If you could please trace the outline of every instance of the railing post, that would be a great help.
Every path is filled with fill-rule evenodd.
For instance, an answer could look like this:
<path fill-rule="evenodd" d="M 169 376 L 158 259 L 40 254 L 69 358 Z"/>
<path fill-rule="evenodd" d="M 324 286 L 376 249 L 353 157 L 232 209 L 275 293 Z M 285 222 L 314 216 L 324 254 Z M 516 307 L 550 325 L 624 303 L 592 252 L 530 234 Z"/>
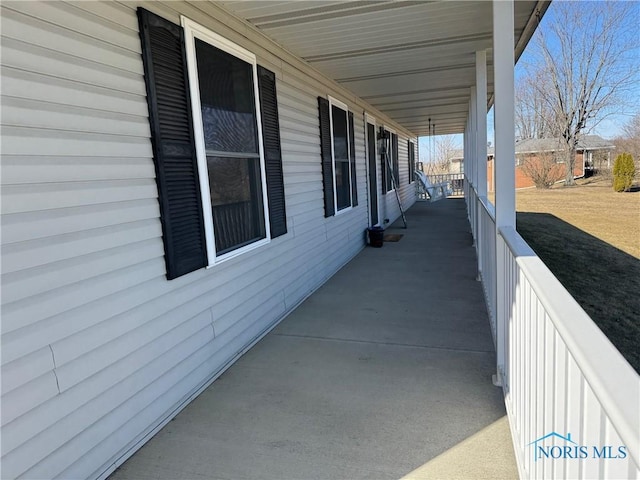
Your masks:
<path fill-rule="evenodd" d="M 496 276 L 497 364 L 498 370 L 495 382 L 501 385 L 505 366 L 506 337 L 510 312 L 510 306 L 506 304 L 507 280 L 506 274 L 505 243 L 497 240 L 501 229 L 507 227 L 515 228 L 515 142 L 514 119 L 514 7 L 513 0 L 493 0 L 493 23 L 494 81 L 495 101 L 494 110 L 495 132 L 495 204 L 496 228 L 495 232 L 496 248 Z"/>

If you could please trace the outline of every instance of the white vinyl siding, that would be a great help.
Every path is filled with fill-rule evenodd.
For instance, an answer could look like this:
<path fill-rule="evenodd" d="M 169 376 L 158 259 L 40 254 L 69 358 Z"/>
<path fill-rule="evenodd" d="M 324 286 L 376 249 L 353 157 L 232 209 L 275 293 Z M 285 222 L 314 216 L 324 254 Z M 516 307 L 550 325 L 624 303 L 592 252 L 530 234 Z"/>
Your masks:
<path fill-rule="evenodd" d="M 3 150 L 2 189 L 2 477 L 94 478 L 109 472 L 252 342 L 323 283 L 363 247 L 363 232 L 367 225 L 366 167 L 362 111 L 366 105 L 213 4 L 180 2 L 139 4 L 177 24 L 182 13 L 255 53 L 258 62 L 276 73 L 287 211 L 288 232 L 262 249 L 251 251 L 208 270 L 202 269 L 168 282 L 166 276 L 136 12 L 137 3 L 99 2 L 3 2 L 2 144 Z M 330 94 L 342 99 L 354 113 L 359 206 L 338 217 L 324 219 L 316 97 Z M 400 169 L 406 168 L 406 135 L 399 135 Z M 414 200 L 406 182 L 401 195 L 408 207 Z"/>

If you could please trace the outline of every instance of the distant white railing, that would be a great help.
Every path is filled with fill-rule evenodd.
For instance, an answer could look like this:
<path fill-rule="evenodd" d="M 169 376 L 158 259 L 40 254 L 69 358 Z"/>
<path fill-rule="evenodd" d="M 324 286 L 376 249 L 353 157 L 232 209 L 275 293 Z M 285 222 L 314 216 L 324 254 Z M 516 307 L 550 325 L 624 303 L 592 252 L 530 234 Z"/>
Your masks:
<path fill-rule="evenodd" d="M 470 219 L 470 204 L 471 206 L 473 200 L 470 195 L 471 195 L 471 189 L 470 184 L 468 179 L 465 174 L 464 177 L 463 185 L 465 201 L 467 206 L 467 213 L 469 221 Z"/>
<path fill-rule="evenodd" d="M 497 349 L 499 381 L 503 388 L 520 476 L 524 479 L 572 478 L 617 479 L 640 479 L 640 377 L 540 259 L 513 228 L 501 229 L 496 238 L 494 208 L 486 199 L 478 197 L 473 187 L 469 187 L 466 195 L 471 225 L 477 216 L 476 241 L 479 267 Z M 498 305 L 504 313 L 504 320 L 498 317 Z M 497 264 L 503 265 L 503 271 L 497 272 Z M 499 284 L 503 286 L 501 292 L 496 291 Z"/>
<path fill-rule="evenodd" d="M 464 195 L 464 174 L 460 173 L 451 173 L 447 174 L 428 174 L 430 180 L 433 184 L 442 183 L 446 183 L 451 187 L 451 196 L 459 196 Z"/>

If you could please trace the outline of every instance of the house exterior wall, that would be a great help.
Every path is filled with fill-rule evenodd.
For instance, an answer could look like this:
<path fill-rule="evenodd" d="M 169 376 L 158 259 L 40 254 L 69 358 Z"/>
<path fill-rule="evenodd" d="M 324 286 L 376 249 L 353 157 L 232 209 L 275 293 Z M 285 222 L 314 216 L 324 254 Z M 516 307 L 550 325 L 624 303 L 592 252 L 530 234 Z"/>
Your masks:
<path fill-rule="evenodd" d="M 123 461 L 255 341 L 364 247 L 364 229 L 369 225 L 363 111 L 374 113 L 379 123 L 394 124 L 373 109 L 214 4 L 182 2 L 156 3 L 77 2 L 3 2 L 2 7 L 2 138 L 2 478 L 92 478 L 105 476 Z M 276 73 L 286 200 L 288 233 L 266 245 L 208 269 L 201 269 L 168 282 L 166 275 L 136 8 L 140 5 L 179 25 L 181 13 L 256 54 L 259 63 Z M 346 213 L 324 219 L 317 97 L 331 94 L 354 111 L 359 206 Z M 399 138 L 400 194 L 406 208 L 415 201 L 414 187 L 408 183 L 406 131 L 395 125 Z M 392 221 L 399 215 L 394 195 L 385 195 L 387 217 Z"/>
<path fill-rule="evenodd" d="M 455 159 L 457 160 L 452 160 L 449 165 L 449 173 L 456 174 L 463 173 L 462 170 L 462 166 L 463 164 L 462 160 Z"/>
<path fill-rule="evenodd" d="M 534 186 L 534 182 L 522 169 L 521 165 L 517 165 L 515 169 L 515 188 L 526 188 Z M 574 168 L 574 176 L 579 177 L 584 176 L 584 167 L 583 152 L 577 152 Z M 494 163 L 493 158 L 487 161 L 487 171 L 488 191 L 495 191 L 494 184 L 494 173 L 493 169 Z M 559 163 L 555 165 L 555 169 L 562 180 L 564 177 L 565 163 Z M 537 157 L 533 157 L 532 160 L 535 161 Z"/>

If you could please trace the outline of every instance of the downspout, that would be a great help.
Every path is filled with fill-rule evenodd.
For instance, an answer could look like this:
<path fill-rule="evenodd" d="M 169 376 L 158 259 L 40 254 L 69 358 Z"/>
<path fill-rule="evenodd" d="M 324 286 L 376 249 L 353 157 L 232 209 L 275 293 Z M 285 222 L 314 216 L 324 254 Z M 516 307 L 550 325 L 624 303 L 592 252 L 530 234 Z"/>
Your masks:
<path fill-rule="evenodd" d="M 530 16 L 516 45 L 514 54 L 516 64 L 532 36 L 551 3 L 551 0 L 539 0 Z"/>
<path fill-rule="evenodd" d="M 536 4 L 515 46 L 514 53 L 515 63 L 517 63 L 523 52 L 526 46 L 529 42 L 544 15 L 551 4 L 551 0 L 539 0 Z M 494 104 L 494 96 L 493 92 L 488 101 L 488 110 Z"/>

